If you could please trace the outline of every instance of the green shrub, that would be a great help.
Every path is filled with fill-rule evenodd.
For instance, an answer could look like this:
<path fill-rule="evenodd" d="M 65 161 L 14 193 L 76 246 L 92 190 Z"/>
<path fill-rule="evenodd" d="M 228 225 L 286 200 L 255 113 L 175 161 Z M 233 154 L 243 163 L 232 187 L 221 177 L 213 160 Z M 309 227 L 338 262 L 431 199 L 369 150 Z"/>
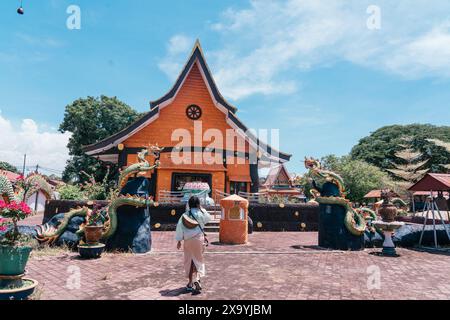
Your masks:
<path fill-rule="evenodd" d="M 86 198 L 83 192 L 79 186 L 75 185 L 71 185 L 67 184 L 68 185 L 61 186 L 58 190 L 60 197 L 61 200 L 76 200 L 80 201 L 82 200 L 86 200 Z"/>

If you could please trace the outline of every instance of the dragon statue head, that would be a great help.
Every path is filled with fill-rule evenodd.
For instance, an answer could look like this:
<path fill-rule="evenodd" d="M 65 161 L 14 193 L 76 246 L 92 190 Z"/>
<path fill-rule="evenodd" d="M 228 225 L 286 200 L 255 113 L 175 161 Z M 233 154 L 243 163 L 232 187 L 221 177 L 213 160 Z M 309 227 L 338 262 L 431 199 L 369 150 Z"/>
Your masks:
<path fill-rule="evenodd" d="M 315 159 L 311 157 L 309 158 L 305 157 L 304 164 L 305 164 L 305 168 L 308 169 L 312 170 L 316 169 L 316 170 L 321 168 L 321 164 L 320 164 L 319 160 Z"/>
<path fill-rule="evenodd" d="M 159 163 L 160 156 L 161 152 L 165 149 L 163 147 L 159 147 L 157 143 L 156 145 L 149 145 L 147 149 L 147 152 L 152 156 L 155 158 L 155 163 Z"/>

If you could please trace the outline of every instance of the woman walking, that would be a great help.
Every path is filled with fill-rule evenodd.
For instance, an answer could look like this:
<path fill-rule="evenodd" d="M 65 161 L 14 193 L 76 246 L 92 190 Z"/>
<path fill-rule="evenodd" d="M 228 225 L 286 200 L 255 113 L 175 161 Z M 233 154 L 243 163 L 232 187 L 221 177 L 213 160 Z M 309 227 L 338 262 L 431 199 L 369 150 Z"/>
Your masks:
<path fill-rule="evenodd" d="M 189 280 L 186 288 L 190 292 L 199 293 L 202 289 L 199 278 L 205 276 L 205 267 L 203 255 L 204 250 L 207 245 L 207 240 L 205 236 L 204 229 L 205 225 L 211 220 L 211 216 L 201 207 L 199 198 L 193 195 L 189 200 L 188 204 L 189 208 L 181 217 L 178 222 L 176 230 L 177 249 L 181 249 L 182 243 L 183 240 L 184 258 L 184 265 L 185 273 Z"/>

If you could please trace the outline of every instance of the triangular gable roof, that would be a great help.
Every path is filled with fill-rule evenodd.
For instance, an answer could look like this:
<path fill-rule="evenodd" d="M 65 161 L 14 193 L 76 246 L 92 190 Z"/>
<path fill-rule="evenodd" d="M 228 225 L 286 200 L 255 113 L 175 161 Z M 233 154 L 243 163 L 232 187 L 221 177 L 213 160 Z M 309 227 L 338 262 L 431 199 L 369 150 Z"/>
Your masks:
<path fill-rule="evenodd" d="M 285 166 L 281 164 L 282 165 L 275 166 L 270 169 L 268 174 L 266 180 L 263 185 L 266 186 L 273 186 L 276 182 L 280 174 L 284 173 L 289 180 L 291 177 Z"/>
<path fill-rule="evenodd" d="M 226 101 L 219 91 L 204 57 L 202 48 L 198 39 L 197 39 L 193 49 L 189 58 L 177 79 L 173 87 L 162 97 L 154 101 L 151 101 L 150 104 L 151 110 L 157 107 L 161 107 L 170 103 L 175 97 L 188 75 L 195 62 L 197 62 L 200 70 L 205 79 L 208 86 L 208 89 L 216 105 L 219 104 L 229 111 L 235 113 L 238 109 Z"/>
<path fill-rule="evenodd" d="M 371 191 L 367 193 L 364 197 L 365 198 L 381 198 L 381 196 L 382 190 L 371 190 Z M 391 197 L 399 197 L 398 194 L 390 190 L 389 189 L 389 193 Z"/>
<path fill-rule="evenodd" d="M 446 191 L 450 190 L 450 174 L 445 174 L 428 173 L 424 177 L 411 187 L 408 189 L 411 191 Z"/>
<path fill-rule="evenodd" d="M 201 47 L 200 42 L 197 40 L 189 58 L 171 90 L 161 98 L 150 103 L 151 110 L 131 125 L 117 133 L 96 143 L 83 147 L 83 151 L 92 156 L 96 155 L 117 153 L 116 146 L 158 118 L 160 109 L 170 104 L 176 96 L 193 66 L 197 64 L 206 84 L 214 103 L 227 117 L 227 123 L 247 138 L 248 142 L 257 150 L 261 150 L 264 159 L 270 161 L 278 161 L 285 162 L 290 160 L 291 155 L 286 153 L 281 152 L 260 140 L 250 132 L 246 126 L 239 120 L 235 114 L 237 108 L 228 103 L 219 92 L 205 59 Z"/>

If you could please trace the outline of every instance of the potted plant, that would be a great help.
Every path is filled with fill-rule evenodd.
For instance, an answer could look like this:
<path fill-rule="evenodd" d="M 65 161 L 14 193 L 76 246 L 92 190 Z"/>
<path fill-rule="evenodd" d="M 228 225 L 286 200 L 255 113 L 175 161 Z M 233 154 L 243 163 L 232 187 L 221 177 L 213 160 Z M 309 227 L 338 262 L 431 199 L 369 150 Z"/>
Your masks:
<path fill-rule="evenodd" d="M 91 245 L 98 244 L 102 236 L 104 227 L 103 224 L 104 222 L 104 218 L 101 212 L 101 206 L 97 205 L 92 209 L 94 210 L 89 211 L 86 217 L 85 228 L 85 233 L 86 243 Z"/>
<path fill-rule="evenodd" d="M 0 237 L 0 275 L 8 275 L 13 276 L 23 274 L 30 254 L 32 250 L 32 246 L 34 241 L 30 236 L 21 234 L 18 229 L 18 222 L 24 219 L 32 214 L 32 211 L 25 202 L 18 203 L 13 201 L 8 203 L 0 199 L 0 215 L 2 218 L 2 222 L 0 228 L 2 234 Z"/>
<path fill-rule="evenodd" d="M 12 201 L 8 203 L 0 199 L 0 300 L 5 299 L 24 299 L 32 293 L 37 285 L 37 281 L 23 278 L 25 272 L 25 268 L 29 258 L 32 248 L 35 243 L 34 239 L 30 236 L 21 234 L 18 227 L 18 222 L 31 215 L 32 211 L 26 203 Z"/>
<path fill-rule="evenodd" d="M 103 224 L 105 219 L 101 212 L 101 206 L 97 205 L 93 209 L 93 210 L 88 212 L 85 223 L 84 231 L 86 243 L 82 242 L 78 245 L 79 253 L 82 258 L 91 259 L 99 258 L 101 255 L 105 246 L 104 244 L 99 243 L 102 236 L 104 227 Z"/>

